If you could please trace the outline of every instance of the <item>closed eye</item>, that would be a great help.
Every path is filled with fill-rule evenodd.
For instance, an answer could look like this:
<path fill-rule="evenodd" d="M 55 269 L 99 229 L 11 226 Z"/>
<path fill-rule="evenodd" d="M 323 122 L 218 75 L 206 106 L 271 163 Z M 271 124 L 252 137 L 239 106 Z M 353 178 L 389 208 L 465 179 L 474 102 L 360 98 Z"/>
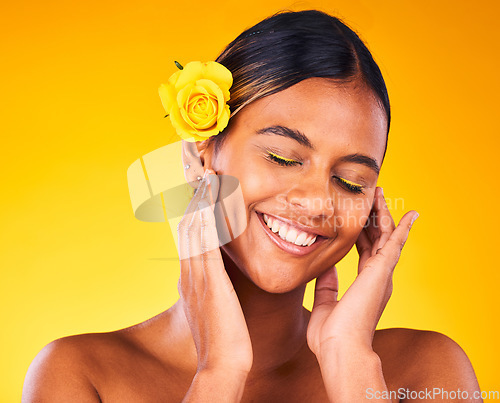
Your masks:
<path fill-rule="evenodd" d="M 352 193 L 359 194 L 364 194 L 363 190 L 365 190 L 363 186 L 356 183 L 340 177 L 336 176 L 334 176 L 334 177 L 341 186 L 348 191 Z"/>
<path fill-rule="evenodd" d="M 270 151 L 267 151 L 267 158 L 271 161 L 283 166 L 293 166 L 298 164 L 302 166 L 302 162 L 280 156 Z"/>
<path fill-rule="evenodd" d="M 276 163 L 282 166 L 288 166 L 303 165 L 303 163 L 289 158 L 283 157 L 271 151 L 267 150 L 266 153 L 266 158 L 272 162 Z M 333 176 L 336 180 L 343 188 L 352 193 L 357 194 L 364 194 L 363 189 L 364 191 L 364 186 L 338 176 Z"/>

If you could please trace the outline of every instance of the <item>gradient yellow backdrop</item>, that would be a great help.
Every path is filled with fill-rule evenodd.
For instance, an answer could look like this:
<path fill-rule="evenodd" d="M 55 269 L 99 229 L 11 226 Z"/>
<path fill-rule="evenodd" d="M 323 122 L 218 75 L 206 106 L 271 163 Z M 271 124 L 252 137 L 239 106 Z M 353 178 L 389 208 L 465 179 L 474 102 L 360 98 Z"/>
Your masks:
<path fill-rule="evenodd" d="M 165 223 L 143 223 L 134 218 L 128 194 L 126 170 L 139 157 L 172 141 L 174 132 L 164 114 L 156 88 L 176 70 L 173 61 L 212 60 L 239 32 L 280 9 L 320 9 L 341 17 L 366 40 L 386 79 L 394 112 L 388 152 L 379 182 L 389 200 L 403 199 L 391 209 L 397 221 L 410 208 L 420 213 L 395 274 L 395 290 L 378 327 L 405 327 L 437 330 L 455 339 L 470 357 L 483 390 L 500 390 L 498 334 L 498 230 L 497 226 L 498 190 L 499 107 L 498 2 L 482 0 L 472 2 L 383 0 L 293 1 L 277 0 L 198 2 L 104 0 L 72 1 L 32 1 L 2 2 L 0 18 L 2 64 L 0 108 L 1 146 L 1 263 L 0 402 L 20 402 L 23 379 L 31 360 L 50 340 L 77 333 L 110 331 L 138 323 L 170 307 L 177 299 L 178 266 L 171 232 Z M 356 256 L 353 250 L 339 266 L 342 293 L 355 276 Z M 304 305 L 311 309 L 313 282 L 308 287 Z"/>

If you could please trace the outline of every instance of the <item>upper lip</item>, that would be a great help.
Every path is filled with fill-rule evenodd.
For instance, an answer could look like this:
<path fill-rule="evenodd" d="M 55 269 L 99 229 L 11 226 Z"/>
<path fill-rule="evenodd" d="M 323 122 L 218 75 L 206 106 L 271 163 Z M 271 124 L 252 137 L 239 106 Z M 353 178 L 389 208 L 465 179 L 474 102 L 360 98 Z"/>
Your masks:
<path fill-rule="evenodd" d="M 309 234 L 319 236 L 317 235 L 327 238 L 331 237 L 325 232 L 320 230 L 319 230 L 315 227 L 311 227 L 303 225 L 291 219 L 267 213 L 261 212 L 258 213 L 265 214 L 270 217 L 275 218 L 288 224 L 291 226 L 296 228 Z"/>

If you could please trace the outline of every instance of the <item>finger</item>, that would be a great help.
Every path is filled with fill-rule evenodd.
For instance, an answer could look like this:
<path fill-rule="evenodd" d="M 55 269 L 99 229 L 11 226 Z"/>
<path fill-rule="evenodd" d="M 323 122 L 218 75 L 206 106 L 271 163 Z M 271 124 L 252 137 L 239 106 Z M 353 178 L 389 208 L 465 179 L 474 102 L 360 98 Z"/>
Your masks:
<path fill-rule="evenodd" d="M 191 209 L 190 207 L 191 212 L 191 216 L 190 223 L 194 222 L 195 220 L 200 221 L 200 214 L 196 214 L 202 209 L 210 205 L 210 200 L 209 196 L 210 192 L 209 190 L 210 182 L 210 178 L 206 170 L 199 187 L 191 202 L 190 201 Z"/>
<path fill-rule="evenodd" d="M 201 200 L 198 204 L 199 209 L 194 212 L 183 242 L 187 243 L 187 253 L 181 261 L 181 271 L 183 292 L 187 295 L 201 295 L 205 292 L 206 284 L 205 272 L 207 267 L 210 263 L 208 258 L 216 259 L 207 252 L 218 248 L 218 240 L 213 219 L 213 214 L 208 204 L 205 200 Z M 214 236 L 213 232 L 215 232 L 215 242 Z M 212 215 L 212 220 L 209 216 Z"/>
<path fill-rule="evenodd" d="M 334 265 L 332 269 L 328 270 L 316 279 L 314 298 L 313 309 L 320 307 L 333 308 L 337 301 L 338 295 L 338 276 L 337 271 Z"/>
<path fill-rule="evenodd" d="M 189 224 L 193 218 L 193 214 L 199 209 L 198 204 L 201 200 L 209 200 L 207 197 L 207 193 L 208 187 L 210 183 L 210 180 L 213 180 L 209 174 L 210 172 L 209 170 L 205 170 L 204 174 L 190 202 L 187 207 L 183 217 Z"/>
<path fill-rule="evenodd" d="M 189 245 L 194 241 L 199 242 L 199 236 L 196 240 L 193 236 L 198 233 L 198 225 L 200 218 L 199 212 L 200 208 L 204 208 L 208 205 L 213 205 L 213 203 L 217 198 L 218 188 L 219 190 L 217 175 L 211 174 L 212 170 L 206 170 L 203 179 L 200 183 L 198 188 L 192 198 L 177 228 L 178 235 L 179 255 L 181 260 L 189 258 L 191 256 L 197 256 L 190 253 L 195 253 L 199 254 L 197 250 L 190 249 Z"/>
<path fill-rule="evenodd" d="M 316 328 L 322 324 L 323 324 L 334 308 L 337 303 L 338 293 L 338 279 L 336 267 L 334 267 L 328 270 L 316 279 L 313 307 L 311 313 L 309 321 L 308 328 Z M 310 334 L 308 331 L 308 345 L 312 348 L 316 349 L 320 346 L 317 345 L 317 340 L 310 339 Z"/>
<path fill-rule="evenodd" d="M 198 203 L 200 208 L 199 213 L 199 224 L 200 228 L 199 230 L 200 242 L 199 242 L 201 254 L 205 254 L 210 251 L 219 248 L 218 236 L 217 235 L 215 219 L 213 212 L 208 202 L 204 200 Z"/>
<path fill-rule="evenodd" d="M 354 311 L 358 312 L 360 323 L 365 323 L 370 326 L 374 330 L 392 292 L 392 279 L 394 268 L 399 258 L 403 246 L 406 241 L 412 224 L 418 215 L 415 211 L 410 211 L 403 216 L 398 225 L 382 249 L 378 253 L 367 260 L 361 272 L 351 285 L 339 302 L 340 305 L 344 302 L 353 307 Z"/>
<path fill-rule="evenodd" d="M 365 224 L 364 228 L 369 239 L 371 244 L 375 244 L 378 240 L 380 236 L 380 231 L 379 227 L 377 223 L 377 213 L 376 204 L 378 196 L 377 196 L 379 191 L 378 187 L 375 192 L 375 196 L 373 202 L 372 207 L 369 214 L 367 222 Z"/>
<path fill-rule="evenodd" d="M 366 341 L 371 341 L 378 322 L 390 296 L 391 290 L 392 277 L 383 266 L 385 263 L 382 256 L 376 255 L 369 258 L 355 280 L 344 294 L 338 303 L 340 308 L 341 305 L 350 307 L 349 312 L 356 312 L 356 315 L 350 314 L 346 320 L 355 321 L 360 329 L 364 329 L 368 332 L 360 332 L 360 335 L 366 335 Z"/>
<path fill-rule="evenodd" d="M 212 208 L 212 212 L 213 211 L 218 200 L 219 188 L 220 188 L 219 179 L 219 178 L 215 172 L 211 169 L 207 169 L 208 179 L 209 184 L 208 182 L 207 200 Z"/>
<path fill-rule="evenodd" d="M 199 204 L 202 199 L 207 183 L 205 175 L 186 210 L 183 217 L 177 227 L 180 264 L 180 276 L 178 286 L 179 292 L 186 297 L 191 292 L 196 292 L 198 287 L 202 287 L 203 271 L 194 262 L 196 256 L 200 257 L 201 251 L 200 222 L 201 218 L 199 212 Z"/>
<path fill-rule="evenodd" d="M 358 270 L 358 274 L 360 274 L 364 267 L 366 262 L 372 255 L 372 249 L 373 245 L 370 240 L 367 234 L 366 229 L 363 228 L 358 237 L 356 243 L 356 247 L 359 255 Z"/>
<path fill-rule="evenodd" d="M 177 227 L 178 236 L 179 240 L 179 246 L 184 240 L 184 245 L 187 249 L 187 241 L 189 233 L 189 227 L 193 221 L 193 217 L 194 213 L 198 210 L 198 204 L 202 197 L 203 190 L 206 185 L 205 174 L 203 179 L 200 183 L 187 207 Z M 182 253 L 183 256 L 187 256 L 187 253 Z"/>
<path fill-rule="evenodd" d="M 395 228 L 395 224 L 384 197 L 382 188 L 378 188 L 379 190 L 378 194 L 375 201 L 374 205 L 376 212 L 376 224 L 379 229 L 379 239 L 375 242 L 372 250 L 373 254 L 377 253 L 377 249 L 378 250 L 383 247 L 391 235 Z"/>
<path fill-rule="evenodd" d="M 377 255 L 380 255 L 388 263 L 388 267 L 394 268 L 400 256 L 402 250 L 405 244 L 412 226 L 419 214 L 415 211 L 411 211 L 406 213 L 401 219 L 398 225 L 382 248 L 378 251 Z"/>
<path fill-rule="evenodd" d="M 209 290 L 224 290 L 229 293 L 235 289 L 224 267 L 222 256 L 220 250 L 215 218 L 212 209 L 208 208 L 200 209 L 201 219 L 201 226 L 200 231 L 201 235 L 202 255 L 201 262 L 203 274 Z"/>

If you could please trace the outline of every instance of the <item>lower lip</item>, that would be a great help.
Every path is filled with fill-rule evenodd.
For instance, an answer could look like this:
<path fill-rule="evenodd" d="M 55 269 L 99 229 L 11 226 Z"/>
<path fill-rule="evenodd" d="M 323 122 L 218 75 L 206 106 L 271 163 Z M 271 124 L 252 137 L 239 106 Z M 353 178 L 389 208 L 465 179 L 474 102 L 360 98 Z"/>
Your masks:
<path fill-rule="evenodd" d="M 301 246 L 293 244 L 282 239 L 268 227 L 263 218 L 263 214 L 259 213 L 256 213 L 261 224 L 265 232 L 274 243 L 282 250 L 296 256 L 302 256 L 310 253 L 316 249 L 327 238 L 317 238 L 313 244 L 309 246 Z"/>

